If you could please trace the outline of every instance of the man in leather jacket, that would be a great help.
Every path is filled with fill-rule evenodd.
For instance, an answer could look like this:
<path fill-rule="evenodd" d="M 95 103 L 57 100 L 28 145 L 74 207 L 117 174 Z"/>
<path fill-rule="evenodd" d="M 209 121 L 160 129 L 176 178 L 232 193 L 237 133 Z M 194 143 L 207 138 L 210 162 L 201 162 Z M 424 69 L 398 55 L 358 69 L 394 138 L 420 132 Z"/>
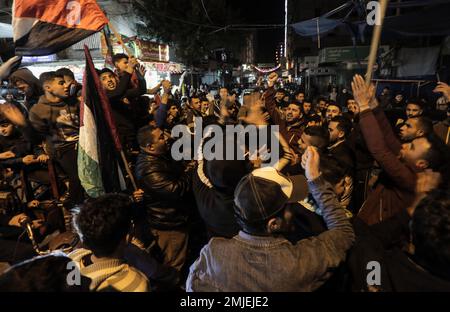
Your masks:
<path fill-rule="evenodd" d="M 136 165 L 136 176 L 141 187 L 144 191 L 144 204 L 146 208 L 147 220 L 157 243 L 164 255 L 164 263 L 178 270 L 182 270 L 186 257 L 188 236 L 187 223 L 190 210 L 190 203 L 188 199 L 190 194 L 193 166 L 185 166 L 180 162 L 174 161 L 169 152 L 168 138 L 162 129 L 151 126 L 145 126 L 138 132 L 138 142 L 140 146 L 140 152 Z"/>

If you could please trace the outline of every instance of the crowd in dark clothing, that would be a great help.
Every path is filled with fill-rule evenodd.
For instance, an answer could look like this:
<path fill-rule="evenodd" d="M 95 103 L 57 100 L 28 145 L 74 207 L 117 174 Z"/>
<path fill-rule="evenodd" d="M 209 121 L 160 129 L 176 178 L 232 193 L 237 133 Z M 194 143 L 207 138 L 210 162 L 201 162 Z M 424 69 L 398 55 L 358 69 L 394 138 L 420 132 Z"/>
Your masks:
<path fill-rule="evenodd" d="M 77 163 L 82 87 L 68 68 L 40 74 L 39 80 L 25 67 L 0 78 L 25 95 L 22 101 L 10 97 L 0 108 L 0 168 L 1 172 L 0 227 L 0 291 L 163 291 L 167 290 L 206 291 L 450 291 L 449 119 L 450 86 L 440 82 L 435 90 L 447 100 L 447 110 L 438 112 L 422 99 L 390 98 L 386 92 L 376 99 L 374 87 L 366 85 L 361 76 L 355 75 L 350 88 L 309 100 L 301 89 L 293 93 L 276 87 L 279 79 L 276 73 L 269 74 L 265 88 L 239 99 L 224 86 L 214 98 L 204 86 L 185 101 L 167 79 L 150 89 L 144 80 L 145 68 L 134 58 L 118 53 L 113 59 L 115 69 L 98 69 L 97 74 L 108 99 L 129 166 L 139 189 L 133 189 L 127 180 L 128 191 L 90 198 L 79 181 Z M 64 265 L 74 263 L 82 277 L 78 284 L 66 285 Z M 261 147 L 250 144 L 254 134 L 260 143 L 265 133 L 277 139 Z M 243 127 L 236 134 L 228 135 L 229 127 Z M 211 159 L 211 151 L 221 156 Z M 246 132 L 254 126 L 257 132 Z"/>

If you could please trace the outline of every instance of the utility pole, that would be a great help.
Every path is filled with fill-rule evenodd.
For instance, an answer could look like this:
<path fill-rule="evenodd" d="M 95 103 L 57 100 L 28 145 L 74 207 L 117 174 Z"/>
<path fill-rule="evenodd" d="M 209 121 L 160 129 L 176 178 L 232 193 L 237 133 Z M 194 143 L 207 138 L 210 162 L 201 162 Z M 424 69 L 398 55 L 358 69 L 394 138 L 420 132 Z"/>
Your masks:
<path fill-rule="evenodd" d="M 285 30 L 284 43 L 284 58 L 286 62 L 286 70 L 290 69 L 289 68 L 288 53 L 287 54 L 288 46 L 287 48 L 288 41 L 288 37 L 287 39 L 288 33 L 288 0 L 285 0 L 285 27 L 284 32 Z"/>

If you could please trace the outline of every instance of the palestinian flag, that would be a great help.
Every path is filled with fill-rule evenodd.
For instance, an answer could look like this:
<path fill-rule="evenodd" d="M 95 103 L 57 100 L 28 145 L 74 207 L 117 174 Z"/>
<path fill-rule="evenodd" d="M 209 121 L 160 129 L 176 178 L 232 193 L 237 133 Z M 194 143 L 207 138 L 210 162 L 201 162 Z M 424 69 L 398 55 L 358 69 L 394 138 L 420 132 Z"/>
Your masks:
<path fill-rule="evenodd" d="M 121 146 L 111 111 L 109 102 L 105 92 L 102 87 L 87 46 L 85 46 L 86 66 L 83 79 L 82 102 L 80 105 L 80 124 L 78 154 L 78 176 L 83 187 L 89 196 L 94 198 L 106 193 L 119 192 L 125 188 L 125 184 L 119 164 Z"/>
<path fill-rule="evenodd" d="M 14 42 L 16 47 L 16 55 L 32 56 L 47 55 L 55 53 L 65 49 L 100 30 L 108 23 L 108 20 L 95 0 L 14 0 L 13 7 L 13 16 L 12 21 Z"/>

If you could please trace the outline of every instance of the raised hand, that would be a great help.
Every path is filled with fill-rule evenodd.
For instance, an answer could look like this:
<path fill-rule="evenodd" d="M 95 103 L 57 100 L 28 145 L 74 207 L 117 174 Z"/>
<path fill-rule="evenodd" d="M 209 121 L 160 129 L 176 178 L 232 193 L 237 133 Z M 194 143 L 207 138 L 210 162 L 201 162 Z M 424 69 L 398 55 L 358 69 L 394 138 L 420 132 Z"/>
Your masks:
<path fill-rule="evenodd" d="M 447 84 L 443 82 L 438 82 L 437 86 L 436 87 L 433 91 L 433 92 L 438 93 L 440 93 L 439 92 L 443 94 L 447 100 L 448 101 L 450 101 L 450 86 Z"/>
<path fill-rule="evenodd" d="M 129 59 L 129 63 L 133 68 L 137 65 L 139 65 L 138 59 L 134 56 L 130 56 Z"/>
<path fill-rule="evenodd" d="M 164 91 L 164 93 L 170 93 L 172 86 L 171 82 L 167 80 L 163 80 L 162 82 L 162 86 Z"/>
<path fill-rule="evenodd" d="M 269 87 L 273 87 L 276 82 L 277 82 L 278 78 L 278 74 L 274 72 L 273 72 L 269 75 L 268 80 L 268 85 Z"/>
<path fill-rule="evenodd" d="M 373 85 L 368 86 L 366 85 L 363 77 L 359 75 L 355 75 L 351 84 L 354 98 L 359 107 L 361 112 L 365 110 L 371 109 L 376 104 L 375 95 L 375 89 Z"/>
<path fill-rule="evenodd" d="M 143 77 L 145 76 L 146 72 L 147 71 L 145 66 L 140 64 L 138 64 L 137 69 L 140 75 Z"/>
<path fill-rule="evenodd" d="M 310 181 L 314 180 L 320 176 L 320 171 L 319 167 L 320 163 L 320 157 L 318 152 L 316 148 L 312 146 L 308 146 L 306 150 L 302 157 L 302 166 L 305 170 L 305 174 L 306 178 Z"/>

